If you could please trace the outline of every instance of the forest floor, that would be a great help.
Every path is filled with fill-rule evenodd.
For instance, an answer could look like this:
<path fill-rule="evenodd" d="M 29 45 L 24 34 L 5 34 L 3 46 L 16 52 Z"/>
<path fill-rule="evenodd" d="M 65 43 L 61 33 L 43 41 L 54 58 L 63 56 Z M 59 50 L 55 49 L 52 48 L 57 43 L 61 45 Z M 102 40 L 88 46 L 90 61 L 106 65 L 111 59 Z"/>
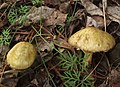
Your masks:
<path fill-rule="evenodd" d="M 0 0 L 0 87 L 120 87 L 120 1 L 118 0 Z M 78 50 L 70 45 L 68 42 L 69 37 L 78 31 L 89 26 L 93 26 L 111 34 L 115 38 L 116 44 L 112 49 L 107 52 L 101 52 L 93 53 L 93 58 L 91 64 L 84 68 L 82 63 L 85 54 L 82 50 Z M 37 52 L 37 55 L 35 60 L 31 67 L 23 70 L 17 70 L 13 69 L 7 64 L 6 60 L 6 56 L 9 51 L 16 44 L 22 41 L 28 42 L 33 44 Z"/>

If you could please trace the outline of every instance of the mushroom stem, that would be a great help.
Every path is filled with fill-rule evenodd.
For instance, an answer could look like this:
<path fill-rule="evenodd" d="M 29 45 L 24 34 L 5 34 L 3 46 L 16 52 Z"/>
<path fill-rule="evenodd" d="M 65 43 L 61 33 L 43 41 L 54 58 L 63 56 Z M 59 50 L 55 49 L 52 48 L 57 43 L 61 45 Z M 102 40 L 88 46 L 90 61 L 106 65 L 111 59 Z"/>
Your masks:
<path fill-rule="evenodd" d="M 93 53 L 86 53 L 89 54 L 89 55 L 86 61 L 88 62 L 88 65 L 90 65 L 92 61 L 92 57 Z"/>
<path fill-rule="evenodd" d="M 90 53 L 83 51 L 84 53 L 83 64 L 84 68 L 88 68 L 86 67 L 91 64 L 92 58 L 92 54 L 94 53 L 90 52 Z"/>

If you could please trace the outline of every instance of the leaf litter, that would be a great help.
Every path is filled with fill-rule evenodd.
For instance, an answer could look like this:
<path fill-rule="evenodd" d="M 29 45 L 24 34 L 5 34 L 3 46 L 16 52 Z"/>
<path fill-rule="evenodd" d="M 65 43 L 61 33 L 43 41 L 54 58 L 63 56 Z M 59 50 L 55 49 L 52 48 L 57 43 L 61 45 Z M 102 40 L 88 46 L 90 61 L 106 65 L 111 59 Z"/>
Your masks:
<path fill-rule="evenodd" d="M 71 54 L 74 54 L 74 52 L 79 53 L 79 52 L 68 44 L 67 40 L 72 34 L 76 32 L 82 28 L 89 26 L 94 26 L 99 28 L 103 30 L 106 26 L 106 31 L 113 35 L 115 37 L 116 41 L 116 46 L 110 51 L 106 53 L 96 53 L 92 56 L 96 58 L 91 66 L 89 70 L 90 73 L 92 69 L 94 69 L 95 67 L 94 73 L 92 73 L 92 75 L 95 79 L 93 83 L 94 83 L 95 87 L 104 87 L 109 86 L 118 87 L 120 80 L 120 60 L 119 62 L 120 56 L 119 47 L 120 40 L 119 35 L 120 37 L 120 15 L 119 17 L 120 11 L 120 5 L 119 1 L 114 0 L 116 1 L 111 0 L 107 3 L 106 0 L 42 0 L 42 4 L 33 3 L 31 2 L 36 0 L 29 1 L 31 0 L 15 0 L 9 1 L 11 0 L 5 0 L 4 2 L 0 0 L 0 35 L 6 26 L 7 27 L 11 30 L 11 33 L 10 33 L 13 37 L 9 46 L 8 46 L 4 44 L 4 45 L 0 47 L 0 61 L 1 81 L 0 86 L 3 87 L 54 87 L 55 85 L 58 87 L 63 87 L 63 80 L 61 80 L 61 76 L 66 70 L 62 69 L 59 65 L 60 61 L 55 57 L 59 55 L 58 51 L 65 53 L 64 51 L 68 50 L 71 51 Z M 21 71 L 12 70 L 9 66 L 5 67 L 6 62 L 5 59 L 7 53 L 9 49 L 13 47 L 16 43 L 21 41 L 32 41 L 38 53 L 35 63 L 29 68 L 25 70 Z M 21 25 L 20 23 L 16 25 L 17 24 L 10 25 L 9 21 L 8 20 L 8 13 L 11 8 L 16 7 L 22 5 L 28 5 L 30 9 L 27 13 L 25 17 L 27 18 L 24 21 L 26 22 Z M 103 4 L 102 1 L 104 1 L 108 4 L 103 8 Z M 11 5 L 11 3 L 15 3 L 11 6 L 8 10 L 7 6 Z M 21 20 L 20 16 L 17 20 Z M 97 64 L 99 64 L 97 68 L 96 69 Z M 52 79 L 49 77 L 52 76 Z M 103 11 L 105 11 L 105 15 L 104 13 Z M 43 66 L 46 65 L 45 67 Z"/>

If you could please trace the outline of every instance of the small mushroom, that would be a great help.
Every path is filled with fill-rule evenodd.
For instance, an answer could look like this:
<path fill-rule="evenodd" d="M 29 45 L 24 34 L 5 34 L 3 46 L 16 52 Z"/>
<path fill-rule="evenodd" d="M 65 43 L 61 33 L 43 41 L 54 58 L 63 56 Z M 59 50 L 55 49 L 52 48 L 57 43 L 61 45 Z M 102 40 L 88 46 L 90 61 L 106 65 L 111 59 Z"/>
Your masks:
<path fill-rule="evenodd" d="M 82 59 L 84 60 L 82 61 L 87 62 L 87 65 L 91 62 L 92 58 L 92 53 L 97 52 L 106 52 L 114 47 L 115 43 L 115 40 L 113 36 L 108 33 L 101 30 L 97 28 L 93 27 L 87 27 L 87 28 L 80 30 L 74 34 L 68 39 L 68 43 L 78 49 L 80 49 L 84 52 L 85 52 L 85 58 L 86 56 L 87 55 L 86 52 L 89 54 L 89 57 L 87 58 Z"/>
<path fill-rule="evenodd" d="M 7 62 L 10 66 L 11 68 L 16 69 L 25 69 L 31 66 L 33 63 L 35 59 L 36 55 L 36 51 L 33 45 L 28 42 L 20 42 L 18 43 L 8 52 L 7 57 Z"/>

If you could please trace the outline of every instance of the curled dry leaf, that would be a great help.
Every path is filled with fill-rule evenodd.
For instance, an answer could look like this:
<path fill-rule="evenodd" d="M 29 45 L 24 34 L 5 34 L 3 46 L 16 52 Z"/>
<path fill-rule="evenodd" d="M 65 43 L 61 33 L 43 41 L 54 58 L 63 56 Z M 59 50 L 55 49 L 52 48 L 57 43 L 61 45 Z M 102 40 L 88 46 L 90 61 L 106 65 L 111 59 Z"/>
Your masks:
<path fill-rule="evenodd" d="M 91 2 L 88 0 L 81 0 L 82 4 L 85 8 L 89 14 L 94 15 L 101 15 L 102 17 L 103 13 L 100 8 L 99 8 Z"/>
<path fill-rule="evenodd" d="M 96 21 L 97 25 L 96 27 L 101 28 L 105 27 L 104 26 L 104 21 L 103 17 L 99 16 L 92 16 L 92 18 Z"/>
<path fill-rule="evenodd" d="M 86 27 L 93 26 L 97 27 L 97 22 L 91 17 L 87 16 L 87 18 Z"/>
<path fill-rule="evenodd" d="M 104 22 L 103 17 L 99 16 L 91 16 L 93 17 L 87 16 L 87 18 L 86 27 L 90 26 L 94 26 L 98 28 L 103 28 L 104 24 Z"/>
<path fill-rule="evenodd" d="M 107 8 L 107 12 L 109 16 L 109 18 L 113 21 L 115 21 L 119 23 L 120 25 L 120 7 L 116 6 L 110 6 Z"/>

